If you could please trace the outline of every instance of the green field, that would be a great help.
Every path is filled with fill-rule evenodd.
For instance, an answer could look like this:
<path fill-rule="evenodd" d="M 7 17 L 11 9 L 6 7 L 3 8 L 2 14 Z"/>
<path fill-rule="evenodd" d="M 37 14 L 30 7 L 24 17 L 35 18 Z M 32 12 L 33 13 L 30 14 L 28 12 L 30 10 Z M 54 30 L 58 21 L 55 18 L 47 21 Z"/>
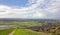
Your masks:
<path fill-rule="evenodd" d="M 8 29 L 0 30 L 0 35 L 9 35 L 11 32 L 16 31 L 12 34 L 15 35 L 54 35 L 51 33 L 47 33 L 47 31 L 45 32 L 41 31 L 43 30 L 40 31 L 39 29 L 39 32 L 33 30 L 29 27 L 35 27 L 35 26 L 39 27 L 42 26 L 42 23 L 38 22 L 15 22 L 17 21 L 11 22 L 6 22 L 0 21 L 0 25 L 3 25 L 1 26 L 6 25 L 13 25 L 13 27 L 11 26 L 10 28 L 9 26 L 7 27 L 11 29 Z M 4 28 L 4 27 L 3 26 L 3 28 Z M 0 27 L 0 29 L 1 29 L 1 28 Z M 14 28 L 14 29 L 13 30 L 13 28 Z M 28 29 L 29 28 L 31 29 Z M 60 28 L 59 27 L 59 29 L 60 29 Z M 60 31 L 59 30 L 59 32 L 60 32 Z"/>
<path fill-rule="evenodd" d="M 24 28 L 28 27 L 39 26 L 41 26 L 41 23 L 35 22 L 22 22 L 15 24 L 19 27 L 26 27 Z"/>
<path fill-rule="evenodd" d="M 38 32 L 26 29 L 18 29 L 16 30 L 14 35 L 50 35 L 52 34 L 41 33 L 43 32 Z"/>
<path fill-rule="evenodd" d="M 0 21 L 0 25 L 14 25 L 20 28 L 32 27 L 35 26 L 41 26 L 41 23 L 37 22 L 15 22 L 17 21 L 11 22 L 6 22 Z"/>
<path fill-rule="evenodd" d="M 38 35 L 40 34 L 35 32 L 24 30 L 26 29 L 20 29 L 23 28 L 24 28 L 36 26 L 41 26 L 41 23 L 35 22 L 14 22 L 16 21 L 12 22 L 6 22 L 0 21 L 0 25 L 13 25 L 18 26 L 16 28 L 21 28 L 19 29 L 16 30 L 14 35 Z M 0 35 L 7 35 L 13 31 L 13 29 L 7 29 L 3 30 L 0 30 Z"/>
<path fill-rule="evenodd" d="M 4 30 L 0 30 L 0 35 L 10 35 L 8 34 L 14 31 L 15 31 L 13 35 L 51 35 L 46 33 L 40 32 L 38 32 L 27 29 L 6 29 Z"/>
<path fill-rule="evenodd" d="M 0 30 L 0 35 L 7 35 L 13 31 L 15 29 L 7 29 L 3 30 Z"/>
<path fill-rule="evenodd" d="M 35 32 L 24 29 L 17 29 L 14 35 L 40 35 L 40 34 Z"/>

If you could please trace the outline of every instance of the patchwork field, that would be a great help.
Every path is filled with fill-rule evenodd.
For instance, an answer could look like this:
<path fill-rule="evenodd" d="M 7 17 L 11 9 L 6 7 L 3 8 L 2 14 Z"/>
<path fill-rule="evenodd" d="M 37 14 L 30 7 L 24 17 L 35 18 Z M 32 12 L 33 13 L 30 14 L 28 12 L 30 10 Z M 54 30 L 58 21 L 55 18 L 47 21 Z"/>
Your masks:
<path fill-rule="evenodd" d="M 19 22 L 13 21 L 15 22 L 0 22 L 0 35 L 60 35 L 60 25 L 55 22 L 56 23 L 46 23 L 34 22 Z"/>

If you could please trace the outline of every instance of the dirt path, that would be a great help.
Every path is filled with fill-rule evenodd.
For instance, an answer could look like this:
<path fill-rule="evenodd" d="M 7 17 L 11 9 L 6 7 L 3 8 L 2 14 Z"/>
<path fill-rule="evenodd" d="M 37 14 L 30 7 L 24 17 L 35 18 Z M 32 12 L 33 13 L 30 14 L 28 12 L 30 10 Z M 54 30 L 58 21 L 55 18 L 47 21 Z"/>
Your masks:
<path fill-rule="evenodd" d="M 9 35 L 13 35 L 14 34 L 16 30 L 14 30 L 10 33 L 9 34 Z"/>

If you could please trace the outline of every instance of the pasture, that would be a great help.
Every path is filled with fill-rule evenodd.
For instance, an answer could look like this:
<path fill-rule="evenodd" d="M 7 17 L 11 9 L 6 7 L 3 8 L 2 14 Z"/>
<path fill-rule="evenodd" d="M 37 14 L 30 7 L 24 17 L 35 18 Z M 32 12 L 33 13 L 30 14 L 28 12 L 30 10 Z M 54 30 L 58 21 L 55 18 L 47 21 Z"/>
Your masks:
<path fill-rule="evenodd" d="M 0 30 L 0 35 L 7 35 L 13 31 L 15 29 L 12 28 L 10 29 Z"/>

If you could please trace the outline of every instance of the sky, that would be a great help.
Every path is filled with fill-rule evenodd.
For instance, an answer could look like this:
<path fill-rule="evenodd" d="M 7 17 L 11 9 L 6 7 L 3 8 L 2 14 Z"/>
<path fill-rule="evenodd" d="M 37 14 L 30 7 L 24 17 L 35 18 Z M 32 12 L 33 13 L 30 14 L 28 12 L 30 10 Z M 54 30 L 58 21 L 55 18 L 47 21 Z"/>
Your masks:
<path fill-rule="evenodd" d="M 60 19 L 60 0 L 0 0 L 0 18 L 30 18 L 37 19 L 35 18 L 44 19 Z"/>

